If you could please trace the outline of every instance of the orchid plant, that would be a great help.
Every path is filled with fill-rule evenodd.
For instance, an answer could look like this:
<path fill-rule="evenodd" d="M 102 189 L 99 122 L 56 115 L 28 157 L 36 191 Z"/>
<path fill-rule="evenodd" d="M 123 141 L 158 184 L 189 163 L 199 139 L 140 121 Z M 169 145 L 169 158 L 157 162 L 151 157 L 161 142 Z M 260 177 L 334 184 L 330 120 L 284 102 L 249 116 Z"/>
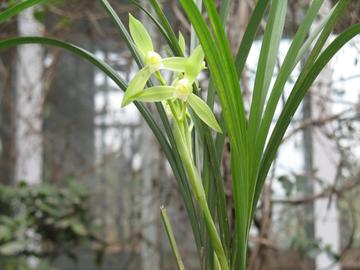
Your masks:
<path fill-rule="evenodd" d="M 123 97 L 122 106 L 126 106 L 130 102 L 134 101 L 149 102 L 164 102 L 170 112 L 176 145 L 189 180 L 194 196 L 200 207 L 203 213 L 208 230 L 214 246 L 216 263 L 223 265 L 223 269 L 227 269 L 227 261 L 224 250 L 208 205 L 206 195 L 201 178 L 195 165 L 191 136 L 193 126 L 193 122 L 191 116 L 188 111 L 190 109 L 206 124 L 217 132 L 221 132 L 221 129 L 210 107 L 199 97 L 193 93 L 193 87 L 198 86 L 197 78 L 201 71 L 205 68 L 204 55 L 201 45 L 197 46 L 188 58 L 184 57 L 175 57 L 163 58 L 152 48 L 154 47 L 150 36 L 141 22 L 137 20 L 131 15 L 129 15 L 129 27 L 131 36 L 140 55 L 145 65 L 134 77 L 130 82 Z M 161 70 L 166 70 L 175 72 L 174 80 L 168 83 L 161 74 Z M 150 79 L 151 75 L 155 75 L 161 85 L 145 88 L 146 83 Z M 179 36 L 179 45 L 184 55 L 186 49 L 184 41 L 181 34 Z"/>
<path fill-rule="evenodd" d="M 129 15 L 129 32 L 107 0 L 99 0 L 128 47 L 140 69 L 128 85 L 114 69 L 91 53 L 73 44 L 47 37 L 17 37 L 0 41 L 0 49 L 33 43 L 60 47 L 92 63 L 107 75 L 125 92 L 121 106 L 134 103 L 156 137 L 172 169 L 189 218 L 200 260 L 201 269 L 212 270 L 245 270 L 250 230 L 254 213 L 270 168 L 293 116 L 311 86 L 323 68 L 345 44 L 360 33 L 360 23 L 349 27 L 328 44 L 328 38 L 351 0 L 338 0 L 329 13 L 318 21 L 318 13 L 325 0 L 312 0 L 292 40 L 284 59 L 275 74 L 278 53 L 286 18 L 288 0 L 257 0 L 236 54 L 232 54 L 230 43 L 225 31 L 225 24 L 232 0 L 222 0 L 218 9 L 214 0 L 178 0 L 191 24 L 191 46 L 198 40 L 200 44 L 186 57 L 186 41 L 182 35 L 176 36 L 162 9 L 158 0 L 148 0 L 156 15 L 151 13 L 136 0 L 130 1 L 145 12 L 163 35 L 171 50 L 171 56 L 163 58 L 154 48 L 151 38 L 142 23 Z M 259 34 L 259 29 L 264 21 L 264 29 L 249 113 L 246 112 L 240 83 L 251 46 Z M 228 136 L 231 152 L 232 199 L 234 209 L 233 224 L 229 223 L 228 210 L 220 166 L 226 138 Z M 185 269 L 166 211 L 162 207 L 161 215 L 179 270 Z M 24 0 L 0 13 L 0 24 L 25 9 L 40 3 L 51 2 L 50 0 Z M 304 63 L 289 95 L 281 108 L 279 102 L 286 84 L 301 59 Z M 206 103 L 199 95 L 198 75 L 206 68 L 210 71 Z M 214 112 L 215 96 L 220 100 L 221 114 L 220 123 L 215 119 Z M 161 122 L 145 106 L 145 102 L 154 102 Z M 165 80 L 162 73 L 165 70 L 173 73 L 171 79 Z M 275 121 L 274 117 L 277 107 L 281 112 Z M 202 15 L 205 10 L 208 20 Z M 274 121 L 274 129 L 270 128 Z"/>

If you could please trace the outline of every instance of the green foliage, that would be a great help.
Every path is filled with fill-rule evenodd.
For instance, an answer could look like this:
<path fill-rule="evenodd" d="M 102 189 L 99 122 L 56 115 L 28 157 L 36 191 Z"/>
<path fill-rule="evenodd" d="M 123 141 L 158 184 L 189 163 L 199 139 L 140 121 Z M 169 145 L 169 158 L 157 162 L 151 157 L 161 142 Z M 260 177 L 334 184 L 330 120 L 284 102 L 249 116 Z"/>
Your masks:
<path fill-rule="evenodd" d="M 134 0 L 130 1 L 143 10 L 155 24 L 167 42 L 173 55 L 164 59 L 153 50 L 151 38 L 141 22 L 130 16 L 130 35 L 107 0 L 99 0 L 128 46 L 140 70 L 128 86 L 114 69 L 88 52 L 69 43 L 42 37 L 23 37 L 0 41 L 0 48 L 8 48 L 23 44 L 38 43 L 61 47 L 91 62 L 111 78 L 125 93 L 123 105 L 134 102 L 161 145 L 177 180 L 189 216 L 202 265 L 207 269 L 246 269 L 248 236 L 255 209 L 271 165 L 293 116 L 310 87 L 323 68 L 342 47 L 360 32 L 360 24 L 353 25 L 342 33 L 326 47 L 326 42 L 337 22 L 347 7 L 349 0 L 340 0 L 312 32 L 310 31 L 324 0 L 312 1 L 294 37 L 272 86 L 270 82 L 273 75 L 286 15 L 287 1 L 263 0 L 257 2 L 235 58 L 231 53 L 230 44 L 224 28 L 231 1 L 221 1 L 219 13 L 213 0 L 203 0 L 207 16 L 203 16 L 201 1 L 179 0 L 197 36 L 192 35 L 192 43 L 199 39 L 200 46 L 191 52 L 190 57 L 185 57 L 186 42 L 182 36 L 177 37 L 157 0 L 149 0 L 156 13 L 156 17 Z M 256 70 L 256 77 L 249 117 L 246 113 L 240 83 L 241 76 L 252 44 L 262 21 L 266 22 L 260 57 Z M 225 136 L 229 137 L 231 153 L 232 195 L 235 211 L 235 230 L 231 232 L 227 214 L 224 188 L 220 168 Z M 270 129 L 280 98 L 294 68 L 301 59 L 305 63 L 277 120 L 274 129 Z M 210 80 L 207 104 L 199 98 L 197 75 L 204 69 L 203 60 L 205 56 L 210 73 Z M 1 23 L 22 10 L 41 1 L 27 0 L 0 14 Z M 216 94 L 219 98 L 222 111 L 220 126 L 216 121 L 212 110 Z M 154 102 L 162 125 L 160 126 L 141 101 Z M 166 81 L 160 73 L 164 69 L 174 72 L 174 81 Z M 283 183 L 291 193 L 291 182 L 283 178 Z M 192 135 L 199 138 L 200 145 L 193 145 Z M 83 233 L 82 229 L 70 227 L 73 233 Z M 218 131 L 222 130 L 223 134 L 212 134 L 210 127 Z M 167 115 L 164 106 L 169 107 L 171 118 Z M 203 159 L 203 167 L 198 164 L 197 159 Z M 170 240 L 174 247 L 174 239 L 170 233 Z M 169 222 L 167 222 L 167 232 L 169 233 Z"/>
<path fill-rule="evenodd" d="M 46 260 L 39 260 L 36 265 L 37 266 L 32 266 L 29 264 L 29 260 L 28 258 L 23 256 L 23 257 L 20 256 L 16 258 L 3 258 L 0 264 L 1 269 L 8 270 L 59 270 L 56 268 L 52 267 L 50 263 Z"/>
<path fill-rule="evenodd" d="M 292 239 L 291 244 L 291 248 L 295 250 L 300 252 L 301 257 L 306 257 L 310 259 L 316 259 L 316 258 L 319 254 L 324 253 L 335 261 L 339 261 L 341 257 L 340 255 L 336 253 L 332 250 L 331 246 L 322 244 L 321 241 L 317 240 L 309 240 L 302 238 L 296 237 L 296 236 Z"/>
<path fill-rule="evenodd" d="M 50 0 L 28 0 L 18 2 L 20 1 L 15 2 L 13 1 L 9 2 L 9 8 L 8 8 L 4 11 L 0 13 L 0 23 L 2 23 L 6 21 L 12 17 L 16 15 L 22 11 L 26 9 L 41 3 L 45 3 L 49 1 Z"/>
<path fill-rule="evenodd" d="M 54 258 L 62 254 L 74 256 L 73 252 L 74 248 L 84 242 L 96 239 L 96 230 L 89 212 L 88 197 L 90 196 L 85 188 L 74 183 L 70 183 L 69 186 L 61 188 L 44 185 L 29 186 L 24 183 L 14 187 L 6 186 L 0 186 L 0 203 L 1 207 L 0 216 L 0 258 L 15 258 L 19 256 L 35 256 L 41 258 Z M 40 250 L 38 246 L 44 246 Z"/>

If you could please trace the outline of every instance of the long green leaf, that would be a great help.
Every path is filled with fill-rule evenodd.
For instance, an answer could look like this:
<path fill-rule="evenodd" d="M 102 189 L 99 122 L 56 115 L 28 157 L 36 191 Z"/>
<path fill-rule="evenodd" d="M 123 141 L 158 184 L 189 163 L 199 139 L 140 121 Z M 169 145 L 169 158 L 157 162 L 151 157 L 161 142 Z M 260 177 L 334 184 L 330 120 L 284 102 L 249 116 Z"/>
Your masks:
<path fill-rule="evenodd" d="M 261 122 L 261 126 L 257 140 L 257 146 L 256 153 L 258 160 L 260 155 L 266 141 L 268 131 L 270 127 L 272 119 L 274 115 L 278 102 L 283 91 L 285 85 L 289 78 L 292 71 L 296 64 L 297 55 L 306 37 L 313 22 L 316 17 L 321 6 L 324 0 L 315 0 L 310 7 L 302 23 L 297 31 L 290 47 L 286 55 L 275 82 L 268 101 L 265 111 L 264 116 Z"/>
<path fill-rule="evenodd" d="M 181 3 L 189 17 L 196 31 L 203 48 L 216 86 L 218 86 L 217 88 L 220 93 L 218 94 L 225 104 L 227 102 L 226 93 L 225 89 L 227 88 L 222 75 L 224 72 L 222 68 L 223 64 L 218 54 L 218 50 L 215 45 L 213 41 L 212 36 L 207 26 L 195 4 L 191 1 L 185 0 L 180 0 Z M 229 116 L 231 115 L 229 106 L 224 106 L 224 112 Z M 232 129 L 236 128 L 231 124 Z M 233 106 L 230 107 L 233 109 Z"/>
<path fill-rule="evenodd" d="M 287 8 L 287 1 L 273 1 L 271 5 L 270 12 L 266 27 L 258 62 L 254 88 L 250 111 L 248 131 L 248 140 L 253 142 L 255 146 L 258 131 L 261 121 L 262 114 L 264 109 L 265 102 L 272 77 L 277 59 L 281 39 L 284 27 Z M 250 163 L 252 164 L 250 174 L 251 179 L 248 181 L 254 183 L 256 178 L 257 160 L 256 151 L 249 151 L 249 155 Z M 254 192 L 256 185 L 251 183 L 249 186 L 249 193 L 251 197 L 250 207 L 248 209 L 249 213 L 248 230 L 250 229 L 252 219 L 251 216 Z"/>
<path fill-rule="evenodd" d="M 226 92 L 228 92 L 228 102 L 235 111 L 236 113 L 232 117 L 237 123 L 235 127 L 236 135 L 242 139 L 246 140 L 246 136 L 245 132 L 246 128 L 246 119 L 245 112 L 240 85 L 238 80 L 234 61 L 231 52 L 230 45 L 225 32 L 219 16 L 218 15 L 214 2 L 210 0 L 205 0 L 204 3 L 209 15 L 209 18 L 212 25 L 213 30 L 216 43 L 218 47 L 218 60 L 222 64 L 216 69 L 224 68 L 221 72 L 223 76 L 223 80 L 226 85 L 225 88 L 227 88 Z M 220 88 L 217 90 L 221 92 L 226 91 Z M 204 42 L 202 42 L 202 46 L 204 47 Z M 199 12 L 195 8 L 195 12 Z M 202 18 L 201 18 L 203 23 L 205 23 Z M 242 142 L 238 145 L 241 146 Z M 206 29 L 202 29 L 203 32 Z M 194 25 L 194 26 L 196 30 L 196 26 Z M 198 26 L 198 31 L 200 30 Z"/>
<path fill-rule="evenodd" d="M 119 86 L 119 88 L 125 91 L 127 87 L 126 83 L 114 69 L 91 53 L 77 46 L 70 43 L 50 38 L 42 37 L 31 36 L 27 37 L 20 37 L 2 40 L 0 40 L 0 49 L 5 49 L 27 44 L 40 44 L 53 46 L 58 47 L 64 49 L 89 62 L 101 70 Z M 152 117 L 151 114 L 141 103 L 135 102 L 135 104 L 138 108 L 143 116 L 147 119 L 149 124 L 158 140 L 167 153 L 171 153 L 170 147 L 167 141 L 161 131 Z M 172 160 L 171 156 L 169 160 Z"/>
<path fill-rule="evenodd" d="M 254 166 L 252 172 L 252 177 L 256 179 L 260 165 L 260 161 L 266 141 L 268 129 L 269 130 L 272 118 L 275 112 L 276 107 L 282 92 L 285 84 L 289 78 L 290 75 L 296 64 L 298 51 L 299 51 L 322 4 L 325 0 L 315 0 L 308 10 L 303 21 L 298 30 L 286 55 L 269 97 L 263 118 L 261 121 L 259 131 L 252 135 L 255 139 L 256 143 L 254 145 L 255 147 L 253 153 L 253 162 Z M 256 206 L 258 190 L 262 188 L 262 183 L 257 180 L 254 186 L 255 190 L 253 194 L 252 206 L 251 213 Z"/>
<path fill-rule="evenodd" d="M 221 72 L 225 85 L 225 89 L 229 94 L 225 103 L 221 98 L 221 93 L 223 89 L 216 87 L 223 107 L 228 106 L 235 111 L 231 117 L 224 113 L 224 118 L 227 125 L 230 139 L 233 179 L 233 187 L 234 205 L 236 214 L 235 221 L 236 236 L 235 237 L 240 249 L 238 250 L 239 256 L 234 255 L 241 264 L 240 268 L 245 270 L 246 264 L 247 234 L 247 228 L 250 221 L 248 213 L 250 208 L 250 195 L 248 192 L 250 184 L 249 173 L 249 162 L 248 155 L 249 151 L 246 133 L 246 119 L 242 96 L 242 92 L 239 83 L 234 61 L 231 54 L 230 46 L 218 15 L 213 1 L 209 0 L 205 0 L 204 3 L 207 10 L 214 35 L 215 40 L 219 53 L 219 61 L 224 65 L 219 67 L 223 69 Z"/>
<path fill-rule="evenodd" d="M 282 139 L 289 125 L 291 120 L 302 100 L 314 81 L 322 70 L 339 50 L 349 41 L 356 36 L 360 34 L 360 24 L 356 24 L 345 31 L 336 38 L 319 57 L 309 71 L 304 76 L 304 80 L 298 80 L 293 89 L 280 115 L 265 151 L 261 164 L 262 171 L 261 169 L 258 179 L 258 183 L 263 183 L 266 177 L 268 171 L 279 147 Z M 259 187 L 256 194 L 256 199 L 260 196 L 261 188 Z"/>
<path fill-rule="evenodd" d="M 180 0 L 181 3 L 195 29 L 206 56 L 211 74 L 222 105 L 223 113 L 230 139 L 232 152 L 232 156 L 242 156 L 242 163 L 237 163 L 234 169 L 240 172 L 233 174 L 234 196 L 234 200 L 237 218 L 236 219 L 236 237 L 237 241 L 244 249 L 247 241 L 246 236 L 247 227 L 243 220 L 248 220 L 248 193 L 239 193 L 240 190 L 248 190 L 247 176 L 246 176 L 248 164 L 246 160 L 247 154 L 247 147 L 245 125 L 245 114 L 243 110 L 241 94 L 234 63 L 230 51 L 228 42 L 224 40 L 226 36 L 220 20 L 217 14 L 213 1 L 204 1 L 206 7 L 207 7 L 210 19 L 215 27 L 214 31 L 216 38 L 216 45 L 214 42 L 211 33 L 199 11 L 192 1 Z M 245 264 L 245 258 L 241 261 Z M 216 47 L 221 45 L 221 48 Z"/>
<path fill-rule="evenodd" d="M 222 23 L 223 26 L 225 26 L 226 22 L 227 19 L 229 14 L 232 1 L 230 0 L 225 0 L 221 1 L 219 12 L 220 19 Z"/>
<path fill-rule="evenodd" d="M 38 4 L 45 3 L 49 1 L 50 0 L 27 0 L 20 2 L 20 3 L 13 6 L 0 13 L 0 24 L 4 22 L 12 17 L 17 15 L 19 13 L 29 8 Z"/>
<path fill-rule="evenodd" d="M 251 105 L 249 120 L 249 125 L 248 129 L 249 139 L 256 140 L 256 135 L 259 125 L 265 101 L 275 66 L 277 60 L 280 42 L 281 40 L 285 22 L 285 18 L 287 10 L 287 1 L 273 1 L 271 5 L 270 12 L 266 27 L 261 49 L 256 73 L 254 88 Z"/>
<path fill-rule="evenodd" d="M 78 56 L 91 63 L 105 73 L 110 78 L 125 92 L 127 85 L 117 72 L 104 62 L 95 57 L 93 54 L 77 46 L 70 43 L 64 42 L 54 39 L 43 37 L 19 37 L 0 41 L 0 49 L 10 48 L 26 44 L 43 44 L 58 47 L 66 50 Z M 142 104 L 138 102 L 134 102 L 139 111 L 146 121 L 157 139 L 168 160 L 171 167 L 177 179 L 184 179 L 184 173 L 179 167 L 175 157 L 174 158 L 174 153 L 163 133 L 146 107 Z M 180 185 L 181 193 L 187 195 L 186 190 L 183 185 Z M 189 211 L 190 217 L 191 219 L 196 220 L 196 216 L 190 216 L 194 212 Z M 189 201 L 185 202 L 185 205 L 191 202 L 191 197 L 189 197 Z M 191 209 L 191 205 L 187 207 Z"/>
<path fill-rule="evenodd" d="M 245 66 L 246 61 L 248 57 L 251 47 L 258 31 L 260 25 L 270 1 L 268 0 L 264 0 L 262 1 L 257 1 L 254 11 L 253 11 L 241 42 L 235 59 L 235 63 L 238 75 L 240 76 Z"/>
<path fill-rule="evenodd" d="M 332 16 L 332 15 L 336 9 L 336 8 L 338 4 L 336 4 L 331 10 L 319 23 L 315 28 L 308 36 L 308 37 L 302 46 L 299 52 L 295 61 L 295 64 L 300 62 L 300 61 L 306 53 L 307 52 L 308 52 L 313 42 L 318 38 L 320 33 L 321 33 L 325 26 Z"/>
<path fill-rule="evenodd" d="M 256 151 L 259 158 L 261 156 L 260 151 L 262 151 L 266 142 L 268 132 L 270 128 L 271 122 L 276 109 L 277 104 L 284 86 L 295 64 L 297 53 L 302 44 L 297 40 L 303 40 L 317 14 L 320 7 L 323 1 L 318 0 L 319 2 L 314 1 L 308 12 L 307 17 L 310 19 L 305 18 L 303 23 L 300 27 L 288 52 L 274 86 L 265 111 L 260 130 L 257 144 L 256 145 Z M 324 45 L 334 26 L 348 4 L 350 0 L 343 0 L 338 2 L 330 17 L 325 25 L 323 30 L 308 58 L 304 67 L 297 81 L 298 84 L 304 80 L 317 57 Z M 265 180 L 264 175 L 264 170 L 268 171 L 267 166 L 263 167 L 260 164 L 259 175 L 256 184 L 256 189 L 254 199 L 253 212 L 261 192 L 261 190 Z M 264 153 L 263 159 L 267 159 L 267 158 Z"/>
<path fill-rule="evenodd" d="M 305 62 L 305 64 L 301 73 L 298 80 L 301 81 L 307 73 L 314 63 L 323 49 L 326 44 L 327 41 L 335 26 L 344 12 L 348 6 L 350 2 L 350 0 L 341 0 L 343 1 L 338 1 L 333 10 L 330 17 L 326 23 L 323 30 L 322 31 L 314 46 Z"/>
<path fill-rule="evenodd" d="M 160 5 L 158 1 L 156 0 L 149 0 L 150 4 L 153 6 L 154 10 L 160 21 L 160 24 L 164 29 L 168 38 L 168 42 L 171 46 L 171 50 L 172 49 L 175 56 L 183 56 L 183 54 L 180 46 L 177 40 L 176 34 L 175 34 Z"/>
<path fill-rule="evenodd" d="M 134 44 L 131 37 L 126 29 L 126 28 L 118 16 L 115 11 L 107 0 L 100 0 L 101 3 L 103 7 L 107 13 L 121 36 L 122 40 L 124 40 L 133 57 L 137 64 L 140 69 L 143 68 L 143 63 L 139 53 Z"/>

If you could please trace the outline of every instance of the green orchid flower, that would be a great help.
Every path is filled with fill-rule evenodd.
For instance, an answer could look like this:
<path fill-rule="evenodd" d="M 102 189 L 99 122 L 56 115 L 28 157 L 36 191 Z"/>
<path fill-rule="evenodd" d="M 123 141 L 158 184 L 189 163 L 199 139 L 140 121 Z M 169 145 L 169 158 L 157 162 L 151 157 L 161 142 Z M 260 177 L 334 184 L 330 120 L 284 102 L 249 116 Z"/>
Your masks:
<path fill-rule="evenodd" d="M 199 118 L 209 126 L 218 132 L 222 132 L 220 127 L 213 113 L 206 103 L 203 100 L 193 93 L 193 84 L 201 71 L 205 68 L 204 59 L 204 54 L 201 47 L 199 45 L 192 53 L 186 62 L 184 68 L 185 70 L 183 78 L 177 80 L 170 86 L 156 86 L 148 88 L 142 91 L 136 96 L 136 100 L 144 102 L 154 102 L 179 100 L 192 109 L 199 117 Z"/>
<path fill-rule="evenodd" d="M 144 88 L 147 82 L 153 74 L 158 72 L 162 69 L 180 73 L 185 72 L 186 65 L 187 59 L 183 57 L 174 57 L 162 58 L 158 53 L 154 51 L 154 47 L 151 38 L 149 34 L 143 25 L 140 21 L 136 19 L 130 14 L 129 17 L 129 23 L 130 33 L 138 51 L 144 63 L 144 67 L 138 72 L 129 84 L 124 96 L 122 103 L 122 107 L 128 105 Z"/>
<path fill-rule="evenodd" d="M 164 102 L 174 108 L 172 112 L 173 116 L 177 118 L 183 118 L 187 113 L 187 108 L 191 108 L 195 114 L 210 127 L 218 132 L 222 132 L 220 127 L 212 111 L 203 100 L 193 93 L 193 84 L 197 83 L 196 78 L 205 67 L 204 57 L 204 53 L 200 45 L 196 47 L 188 58 L 182 57 L 174 57 L 162 58 L 159 54 L 155 52 L 151 38 L 142 23 L 134 18 L 133 16 L 129 15 L 129 23 L 130 33 L 145 65 L 134 77 L 130 82 L 126 91 L 122 102 L 122 106 L 127 106 L 131 101 L 154 102 Z M 169 70 L 179 75 L 170 86 L 161 79 L 163 85 L 145 88 L 147 82 L 153 74 L 157 74 L 161 69 Z M 184 54 L 186 47 L 184 39 L 180 32 L 179 37 L 179 43 Z"/>

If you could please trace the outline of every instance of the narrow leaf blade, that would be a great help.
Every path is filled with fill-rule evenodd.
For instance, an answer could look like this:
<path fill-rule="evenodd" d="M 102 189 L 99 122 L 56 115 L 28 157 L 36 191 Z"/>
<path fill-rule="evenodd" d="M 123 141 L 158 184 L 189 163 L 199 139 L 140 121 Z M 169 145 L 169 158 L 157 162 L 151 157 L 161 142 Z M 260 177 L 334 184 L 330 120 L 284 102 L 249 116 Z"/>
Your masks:
<path fill-rule="evenodd" d="M 350 27 L 342 33 L 330 44 L 306 73 L 302 80 L 298 80 L 293 89 L 281 113 L 267 145 L 261 162 L 261 169 L 259 173 L 256 189 L 255 198 L 256 202 L 261 194 L 261 190 L 272 162 L 275 157 L 280 144 L 293 116 L 310 87 L 322 70 L 339 50 L 349 41 L 356 36 L 360 34 L 360 23 Z"/>
<path fill-rule="evenodd" d="M 13 6 L 0 13 L 0 24 L 2 23 L 26 9 L 41 3 L 45 3 L 49 1 L 50 0 L 25 0 L 16 5 Z"/>

